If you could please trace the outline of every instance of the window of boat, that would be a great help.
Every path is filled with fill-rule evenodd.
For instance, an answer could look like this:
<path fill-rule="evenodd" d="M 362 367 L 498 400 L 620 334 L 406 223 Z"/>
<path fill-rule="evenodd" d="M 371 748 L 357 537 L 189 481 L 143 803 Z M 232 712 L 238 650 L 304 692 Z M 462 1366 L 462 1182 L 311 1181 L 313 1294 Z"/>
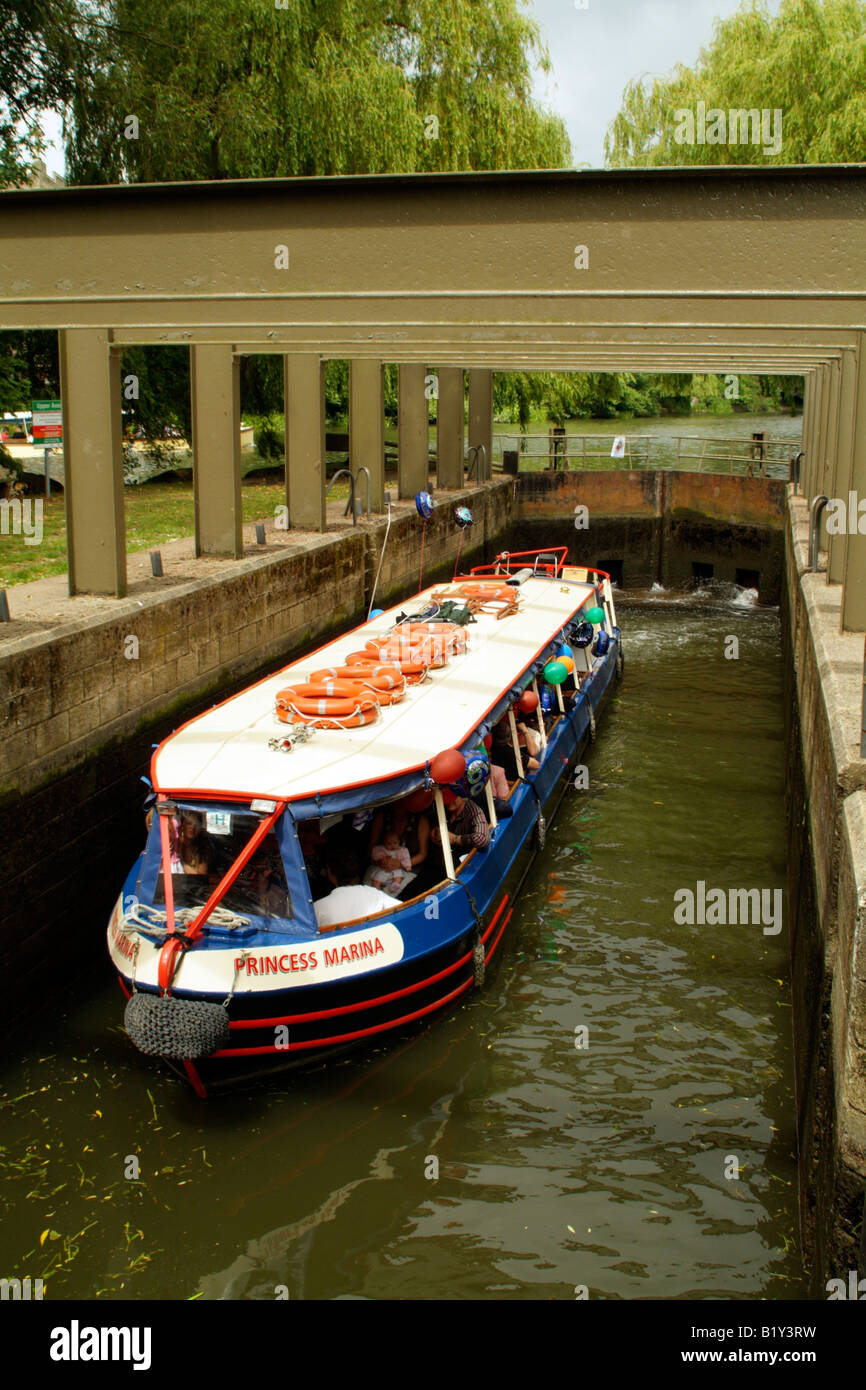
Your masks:
<path fill-rule="evenodd" d="M 171 818 L 169 836 L 171 854 L 173 901 L 177 909 L 201 907 L 243 851 L 260 823 L 261 817 L 248 811 L 178 804 L 177 813 Z M 277 834 L 272 830 L 264 839 L 219 903 L 218 907 L 244 917 L 290 919 L 294 916 Z M 165 900 L 159 820 L 154 815 L 139 882 L 143 900 L 163 907 Z"/>

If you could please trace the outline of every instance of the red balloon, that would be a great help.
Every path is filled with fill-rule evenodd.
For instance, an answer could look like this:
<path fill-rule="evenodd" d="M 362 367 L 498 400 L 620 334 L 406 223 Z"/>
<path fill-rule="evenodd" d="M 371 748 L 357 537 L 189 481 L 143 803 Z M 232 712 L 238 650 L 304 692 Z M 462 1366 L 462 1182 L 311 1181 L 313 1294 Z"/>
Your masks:
<path fill-rule="evenodd" d="M 434 794 L 432 790 L 428 790 L 424 788 L 421 788 L 403 798 L 399 804 L 409 812 L 418 813 L 422 812 L 428 809 L 433 802 Z"/>
<path fill-rule="evenodd" d="M 488 733 L 483 739 L 483 743 L 485 748 L 489 753 L 492 747 L 492 734 Z"/>
<path fill-rule="evenodd" d="M 430 772 L 433 779 L 440 786 L 459 781 L 463 777 L 465 770 L 465 758 L 459 750 L 453 748 L 444 751 L 434 757 L 430 765 Z"/>
<path fill-rule="evenodd" d="M 530 714 L 536 710 L 539 702 L 538 697 L 534 691 L 526 689 L 520 696 L 517 702 L 518 709 L 521 713 Z"/>

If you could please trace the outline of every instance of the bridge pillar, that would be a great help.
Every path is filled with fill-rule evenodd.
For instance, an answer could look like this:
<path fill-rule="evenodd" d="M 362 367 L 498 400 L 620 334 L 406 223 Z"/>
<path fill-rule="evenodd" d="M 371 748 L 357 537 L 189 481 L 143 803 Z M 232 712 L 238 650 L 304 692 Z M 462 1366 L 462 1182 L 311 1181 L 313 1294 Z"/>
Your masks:
<path fill-rule="evenodd" d="M 484 369 L 470 369 L 468 440 L 469 446 L 483 445 L 486 453 L 486 466 L 484 477 L 488 478 L 492 476 L 492 447 L 493 371 Z"/>
<path fill-rule="evenodd" d="M 800 481 L 800 493 L 808 499 L 811 495 L 812 456 L 811 451 L 811 435 L 813 415 L 814 389 L 814 372 L 809 370 L 804 372 L 803 426 L 802 433 L 802 445 L 804 457 Z"/>
<path fill-rule="evenodd" d="M 835 359 L 826 364 L 826 390 L 824 416 L 823 466 L 819 482 L 820 491 L 831 498 L 838 495 L 834 489 L 838 427 L 839 391 L 841 371 L 839 361 Z M 828 553 L 828 567 L 829 561 L 830 538 L 827 532 L 825 511 L 821 520 L 821 545 Z M 827 577 L 829 583 L 829 566 Z"/>
<path fill-rule="evenodd" d="M 60 377 L 63 414 L 64 483 L 67 535 L 68 587 L 70 595 L 87 592 L 124 597 L 127 587 L 122 442 L 120 350 L 112 348 L 109 330 L 101 328 L 71 328 L 59 332 Z"/>
<path fill-rule="evenodd" d="M 191 349 L 190 371 L 192 412 L 195 554 L 237 558 L 243 554 L 240 446 L 240 363 L 226 344 L 194 344 Z"/>
<path fill-rule="evenodd" d="M 384 431 L 384 369 L 382 363 L 366 359 L 351 359 L 349 366 L 349 458 L 353 472 L 363 465 L 369 469 L 371 506 L 373 512 L 381 513 L 385 510 Z M 366 493 L 363 478 L 356 495 L 365 499 Z"/>
<path fill-rule="evenodd" d="M 829 496 L 845 500 L 847 507 L 848 495 L 853 485 L 852 480 L 854 437 L 854 421 L 856 406 L 857 369 L 856 356 L 853 350 L 843 350 L 840 368 L 840 379 L 834 472 L 830 484 Z M 827 578 L 829 583 L 843 583 L 847 535 L 830 535 L 829 540 L 829 554 Z"/>
<path fill-rule="evenodd" d="M 317 354 L 291 353 L 284 355 L 285 407 L 286 500 L 289 511 L 289 524 L 291 528 L 323 531 L 327 530 L 325 497 L 326 487 L 325 417 L 325 363 Z"/>
<path fill-rule="evenodd" d="M 398 494 L 400 498 L 414 497 L 419 491 L 428 489 L 428 409 L 425 391 L 425 366 L 399 365 L 398 446 Z"/>
<path fill-rule="evenodd" d="M 841 624 L 841 631 L 866 632 L 866 536 L 859 534 L 849 536 L 845 551 Z M 860 332 L 859 337 L 858 362 L 853 454 L 850 486 L 860 500 L 866 497 L 866 332 Z"/>
<path fill-rule="evenodd" d="M 453 489 L 463 488 L 464 479 L 464 374 L 462 368 L 443 368 L 438 371 L 437 447 L 437 482 L 439 487 Z"/>

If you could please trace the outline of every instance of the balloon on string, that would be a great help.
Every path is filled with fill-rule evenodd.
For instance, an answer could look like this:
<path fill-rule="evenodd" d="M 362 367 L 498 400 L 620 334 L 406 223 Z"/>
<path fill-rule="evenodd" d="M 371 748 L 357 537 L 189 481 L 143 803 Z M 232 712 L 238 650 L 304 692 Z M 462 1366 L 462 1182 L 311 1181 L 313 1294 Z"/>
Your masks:
<path fill-rule="evenodd" d="M 434 507 L 434 500 L 430 493 L 426 491 L 419 491 L 415 497 L 415 503 L 419 516 L 425 521 L 429 520 L 433 513 Z"/>
<path fill-rule="evenodd" d="M 572 649 L 568 643 L 562 643 L 557 649 L 557 658 L 570 657 L 573 655 Z"/>
<path fill-rule="evenodd" d="M 574 671 L 574 659 L 569 655 L 567 656 L 559 656 L 558 661 L 565 666 L 569 675 Z"/>
<path fill-rule="evenodd" d="M 459 795 L 471 797 L 483 789 L 490 775 L 490 765 L 486 753 L 478 750 L 467 755 L 465 762 L 465 774 L 453 786 Z"/>
<path fill-rule="evenodd" d="M 369 616 L 368 621 L 379 617 L 383 615 L 383 610 L 377 608 L 372 610 Z"/>
<path fill-rule="evenodd" d="M 409 812 L 418 813 L 425 811 L 432 805 L 434 798 L 433 791 L 425 788 L 421 788 L 403 798 L 399 804 Z"/>
<path fill-rule="evenodd" d="M 466 760 L 463 754 L 457 749 L 451 749 L 442 751 L 432 759 L 430 765 L 430 773 L 434 781 L 440 786 L 458 782 L 464 775 L 466 768 Z"/>
<path fill-rule="evenodd" d="M 586 620 L 595 626 L 603 624 L 605 620 L 605 614 L 602 608 L 596 606 L 589 609 L 586 613 Z"/>
<path fill-rule="evenodd" d="M 544 679 L 549 685 L 558 686 L 565 680 L 568 674 L 568 669 L 562 662 L 555 660 L 547 663 L 543 672 Z"/>
<path fill-rule="evenodd" d="M 462 529 L 472 525 L 473 521 L 472 515 L 468 508 L 464 506 L 459 506 L 455 508 L 454 516 L 457 525 Z"/>
<path fill-rule="evenodd" d="M 535 692 L 527 689 L 522 692 L 517 702 L 517 706 L 519 711 L 524 714 L 531 714 L 537 709 L 539 701 Z"/>

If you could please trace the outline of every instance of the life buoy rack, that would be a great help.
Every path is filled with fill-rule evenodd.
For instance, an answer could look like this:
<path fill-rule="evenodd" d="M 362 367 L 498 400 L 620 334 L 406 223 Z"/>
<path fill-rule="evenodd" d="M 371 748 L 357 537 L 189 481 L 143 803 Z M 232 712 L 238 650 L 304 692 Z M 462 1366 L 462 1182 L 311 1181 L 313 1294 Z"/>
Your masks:
<path fill-rule="evenodd" d="M 286 723 L 300 723 L 323 729 L 360 727 L 376 721 L 379 713 L 379 700 L 371 691 L 363 689 L 359 683 L 330 679 L 313 681 L 284 688 L 276 695 L 276 712 L 279 719 Z"/>

